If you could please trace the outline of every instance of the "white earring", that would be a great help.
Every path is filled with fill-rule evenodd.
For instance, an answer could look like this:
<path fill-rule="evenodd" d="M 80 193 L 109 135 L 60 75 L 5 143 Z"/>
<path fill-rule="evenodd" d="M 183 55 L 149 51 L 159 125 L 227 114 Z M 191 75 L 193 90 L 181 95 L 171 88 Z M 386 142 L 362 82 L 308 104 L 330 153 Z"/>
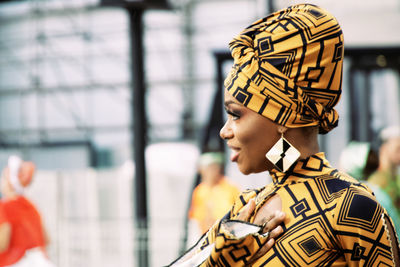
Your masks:
<path fill-rule="evenodd" d="M 277 142 L 266 154 L 266 158 L 272 162 L 280 171 L 285 172 L 295 163 L 300 156 L 300 152 L 283 137 L 283 132 L 281 137 Z"/>

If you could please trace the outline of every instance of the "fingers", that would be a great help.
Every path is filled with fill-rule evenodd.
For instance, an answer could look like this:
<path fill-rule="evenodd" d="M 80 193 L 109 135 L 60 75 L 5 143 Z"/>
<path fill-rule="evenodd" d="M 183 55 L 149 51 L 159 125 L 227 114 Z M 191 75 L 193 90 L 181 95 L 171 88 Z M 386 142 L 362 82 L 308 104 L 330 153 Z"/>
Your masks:
<path fill-rule="evenodd" d="M 274 214 L 267 219 L 267 223 L 265 223 L 263 231 L 264 233 L 268 231 L 270 231 L 270 236 L 273 238 L 277 237 L 272 234 L 281 234 L 283 231 L 282 227 L 278 226 L 284 221 L 285 217 L 285 213 L 281 211 L 276 211 Z"/>
<path fill-rule="evenodd" d="M 250 199 L 250 200 L 244 207 L 237 217 L 238 220 L 247 221 L 248 221 L 249 218 L 254 211 L 256 204 L 255 206 L 255 201 L 254 199 Z"/>
<path fill-rule="evenodd" d="M 275 240 L 273 239 L 269 239 L 257 252 L 252 258 L 252 261 L 254 261 L 261 257 L 262 256 L 271 249 L 275 242 Z"/>
<path fill-rule="evenodd" d="M 269 217 L 264 225 L 263 233 L 268 239 L 268 240 L 257 252 L 252 258 L 250 262 L 251 263 L 255 262 L 258 259 L 268 252 L 272 247 L 275 243 L 275 241 L 283 232 L 283 228 L 279 225 L 284 221 L 285 217 L 285 213 L 281 211 L 277 211 Z M 269 233 L 266 235 L 264 234 Z"/>
<path fill-rule="evenodd" d="M 269 237 L 269 238 L 274 239 L 278 238 L 283 232 L 283 228 L 280 226 L 278 226 L 275 228 L 271 231 L 270 230 Z"/>

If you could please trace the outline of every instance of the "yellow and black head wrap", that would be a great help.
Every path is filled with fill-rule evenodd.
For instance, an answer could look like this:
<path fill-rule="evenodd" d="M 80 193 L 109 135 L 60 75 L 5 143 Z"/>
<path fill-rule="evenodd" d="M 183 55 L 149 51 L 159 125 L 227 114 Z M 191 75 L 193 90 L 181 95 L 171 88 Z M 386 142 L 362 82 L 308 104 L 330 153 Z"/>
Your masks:
<path fill-rule="evenodd" d="M 225 87 L 235 98 L 245 106 L 279 124 L 292 128 L 318 125 L 321 133 L 326 133 L 338 125 L 338 115 L 334 107 L 340 98 L 342 78 L 343 48 L 343 35 L 337 20 L 328 12 L 316 6 L 307 4 L 301 4 L 284 9 L 254 23 L 247 28 L 237 37 L 232 40 L 229 46 L 234 60 L 233 68 L 225 81 Z"/>

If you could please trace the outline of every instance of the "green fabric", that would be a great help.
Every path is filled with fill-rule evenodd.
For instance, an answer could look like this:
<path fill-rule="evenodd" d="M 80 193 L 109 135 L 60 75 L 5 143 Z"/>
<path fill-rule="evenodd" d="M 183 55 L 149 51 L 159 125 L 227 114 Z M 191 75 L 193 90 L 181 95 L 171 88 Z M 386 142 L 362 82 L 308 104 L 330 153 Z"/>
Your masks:
<path fill-rule="evenodd" d="M 373 191 L 375 196 L 378 201 L 385 209 L 387 211 L 393 222 L 397 233 L 400 233 L 400 217 L 398 209 L 394 206 L 393 202 L 389 195 L 383 190 L 377 186 L 373 184 L 366 182 L 366 185 Z"/>
<path fill-rule="evenodd" d="M 200 166 L 206 166 L 212 164 L 223 164 L 224 160 L 224 158 L 223 153 L 217 152 L 209 152 L 205 153 L 200 156 L 199 163 Z"/>

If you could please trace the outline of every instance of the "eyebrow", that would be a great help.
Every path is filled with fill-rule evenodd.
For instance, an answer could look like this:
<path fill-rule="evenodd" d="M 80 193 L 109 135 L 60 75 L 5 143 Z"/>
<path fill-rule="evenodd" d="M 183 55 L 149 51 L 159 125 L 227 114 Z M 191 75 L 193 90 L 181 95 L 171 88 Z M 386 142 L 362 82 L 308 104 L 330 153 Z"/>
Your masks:
<path fill-rule="evenodd" d="M 232 104 L 240 105 L 232 100 L 228 100 L 224 102 L 224 106 L 226 107 Z"/>

